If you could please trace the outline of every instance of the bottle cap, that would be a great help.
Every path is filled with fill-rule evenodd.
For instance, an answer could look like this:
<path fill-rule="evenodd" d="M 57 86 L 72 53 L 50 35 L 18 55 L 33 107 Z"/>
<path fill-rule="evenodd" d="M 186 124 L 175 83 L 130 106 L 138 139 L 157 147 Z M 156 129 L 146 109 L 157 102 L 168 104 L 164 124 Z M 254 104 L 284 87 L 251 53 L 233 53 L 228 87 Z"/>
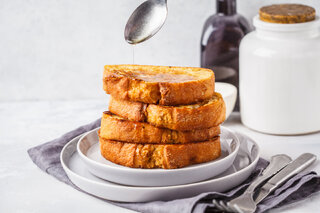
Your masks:
<path fill-rule="evenodd" d="M 276 4 L 268 6 L 267 6 L 260 8 L 259 12 L 260 18 L 260 20 L 267 22 L 276 23 L 288 24 L 293 23 L 300 23 L 307 22 L 311 21 L 315 19 L 315 9 L 312 7 L 306 5 L 298 4 Z"/>

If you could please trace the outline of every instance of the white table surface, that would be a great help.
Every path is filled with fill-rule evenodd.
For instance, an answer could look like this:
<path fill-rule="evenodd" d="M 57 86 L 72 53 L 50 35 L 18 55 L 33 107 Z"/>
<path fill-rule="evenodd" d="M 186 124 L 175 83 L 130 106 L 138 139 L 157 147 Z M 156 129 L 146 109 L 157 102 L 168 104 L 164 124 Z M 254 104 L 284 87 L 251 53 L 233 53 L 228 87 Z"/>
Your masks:
<path fill-rule="evenodd" d="M 32 212 L 36 213 L 51 212 L 133 212 L 128 210 L 114 206 L 86 194 L 82 193 L 46 174 L 36 167 L 30 159 L 27 153 L 27 149 L 51 140 L 81 125 L 91 122 L 100 116 L 103 111 L 107 109 L 108 97 L 104 100 L 54 101 L 55 102 L 43 101 L 15 102 L 0 102 L 0 212 Z M 262 152 L 262 157 L 269 159 L 272 155 L 280 153 L 285 153 L 294 158 L 303 152 L 310 152 L 316 154 L 320 159 L 320 133 L 301 136 L 275 136 L 258 133 L 250 130 L 242 125 L 240 121 L 240 117 L 238 113 L 233 113 L 224 125 L 235 130 L 240 131 L 250 136 L 257 141 L 261 148 Z M 320 200 L 320 193 L 298 203 L 271 211 L 273 212 L 319 212 Z M 318 161 L 310 168 L 320 174 L 320 165 Z"/>

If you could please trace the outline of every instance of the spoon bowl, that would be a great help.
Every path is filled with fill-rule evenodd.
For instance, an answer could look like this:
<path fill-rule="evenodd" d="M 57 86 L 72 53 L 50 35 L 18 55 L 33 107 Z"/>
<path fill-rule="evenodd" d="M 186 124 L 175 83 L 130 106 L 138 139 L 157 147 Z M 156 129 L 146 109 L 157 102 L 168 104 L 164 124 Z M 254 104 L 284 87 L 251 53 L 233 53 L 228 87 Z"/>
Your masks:
<path fill-rule="evenodd" d="M 133 12 L 128 21 L 126 25 L 124 35 L 126 41 L 130 44 L 137 44 L 146 40 L 150 38 L 158 32 L 164 24 L 167 17 L 168 10 L 167 7 L 167 0 L 148 0 L 143 3 Z"/>

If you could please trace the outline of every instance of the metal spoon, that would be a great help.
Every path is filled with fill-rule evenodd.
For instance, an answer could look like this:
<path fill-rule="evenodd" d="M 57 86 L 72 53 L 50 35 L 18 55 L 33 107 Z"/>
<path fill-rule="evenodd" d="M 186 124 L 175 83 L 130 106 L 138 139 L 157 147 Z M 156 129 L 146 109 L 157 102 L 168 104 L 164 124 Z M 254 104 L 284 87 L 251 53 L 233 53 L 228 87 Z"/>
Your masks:
<path fill-rule="evenodd" d="M 146 40 L 150 38 L 154 35 L 160 30 L 164 23 L 166 19 L 168 11 L 167 6 L 167 0 L 148 0 L 143 3 L 133 12 L 128 21 L 126 25 L 124 35 L 125 35 L 125 39 L 128 43 L 133 44 L 137 44 Z"/>

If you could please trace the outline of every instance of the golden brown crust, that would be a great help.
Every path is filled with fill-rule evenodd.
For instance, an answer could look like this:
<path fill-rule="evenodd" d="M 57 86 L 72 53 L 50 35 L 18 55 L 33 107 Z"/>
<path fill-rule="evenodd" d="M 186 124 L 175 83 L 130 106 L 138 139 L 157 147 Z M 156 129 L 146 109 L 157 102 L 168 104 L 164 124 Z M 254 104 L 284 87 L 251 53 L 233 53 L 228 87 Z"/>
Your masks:
<path fill-rule="evenodd" d="M 298 4 L 278 4 L 274 5 L 267 6 L 260 8 L 259 12 L 260 18 L 262 21 L 274 23 L 280 23 L 284 24 L 289 23 L 300 23 L 307 22 L 311 21 L 315 19 L 315 9 L 309 6 Z"/>
<path fill-rule="evenodd" d="M 199 129 L 204 129 L 209 128 L 220 125 L 225 119 L 225 113 L 226 109 L 225 104 L 222 97 L 219 93 L 215 93 L 215 95 L 208 101 L 202 102 L 198 104 L 191 105 L 175 106 L 165 106 L 150 104 L 145 104 L 134 102 L 111 98 L 109 104 L 109 110 L 113 113 L 122 117 L 129 120 L 140 122 L 147 122 L 153 125 L 158 127 L 181 131 L 187 131 Z"/>
<path fill-rule="evenodd" d="M 206 141 L 220 134 L 220 127 L 218 126 L 212 127 L 207 129 L 203 129 L 187 131 L 178 131 L 156 127 L 146 123 L 125 120 L 120 117 L 116 116 L 110 112 L 104 112 L 102 116 L 101 125 L 99 136 L 105 139 L 135 143 L 175 144 L 180 143 L 185 143 Z"/>
<path fill-rule="evenodd" d="M 104 69 L 103 82 L 103 89 L 109 94 L 120 99 L 153 104 L 168 105 L 175 106 L 173 105 L 190 104 L 210 99 L 214 92 L 214 73 L 209 69 L 202 68 L 180 67 L 157 66 L 141 65 L 106 65 Z"/>
<path fill-rule="evenodd" d="M 220 138 L 218 137 L 205 142 L 182 144 L 145 144 L 127 143 L 109 140 L 100 138 L 100 147 L 102 156 L 111 162 L 122 165 L 127 167 L 152 169 L 152 168 L 175 169 L 195 164 L 207 162 L 216 159 L 221 155 Z"/>

